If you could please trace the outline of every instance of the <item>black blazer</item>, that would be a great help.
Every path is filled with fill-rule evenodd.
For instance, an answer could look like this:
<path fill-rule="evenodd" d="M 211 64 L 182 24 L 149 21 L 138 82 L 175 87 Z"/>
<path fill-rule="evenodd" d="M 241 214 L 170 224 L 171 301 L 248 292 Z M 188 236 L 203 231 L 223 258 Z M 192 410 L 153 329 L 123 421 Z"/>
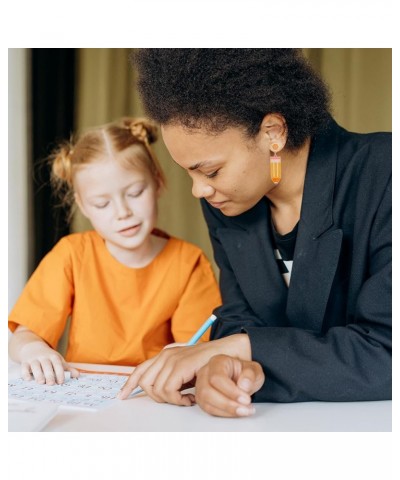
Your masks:
<path fill-rule="evenodd" d="M 312 141 L 308 163 L 290 285 L 288 290 L 279 271 L 273 252 L 270 230 L 270 210 L 267 200 L 263 199 L 249 211 L 235 217 L 227 217 L 203 200 L 202 206 L 213 246 L 215 258 L 220 270 L 220 281 L 223 303 L 215 312 L 218 318 L 212 328 L 211 339 L 245 331 L 250 337 L 253 359 L 261 364 L 266 375 L 264 386 L 254 396 L 255 401 L 295 402 L 300 401 L 353 401 L 391 399 L 391 133 L 359 134 L 346 132 L 332 120 L 329 127 L 320 132 Z"/>

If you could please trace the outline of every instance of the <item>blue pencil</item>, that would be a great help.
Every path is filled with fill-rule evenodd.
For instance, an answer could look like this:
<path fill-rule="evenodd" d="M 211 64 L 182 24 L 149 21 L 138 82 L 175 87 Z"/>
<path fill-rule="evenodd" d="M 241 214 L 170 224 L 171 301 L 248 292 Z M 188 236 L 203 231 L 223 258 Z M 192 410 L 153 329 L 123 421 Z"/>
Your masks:
<path fill-rule="evenodd" d="M 187 346 L 191 346 L 195 345 L 198 341 L 213 323 L 216 319 L 217 318 L 213 313 L 204 323 L 200 328 L 186 344 Z M 132 397 L 138 394 L 143 392 L 143 388 L 142 390 L 141 387 L 137 387 L 130 395 L 130 397 Z"/>

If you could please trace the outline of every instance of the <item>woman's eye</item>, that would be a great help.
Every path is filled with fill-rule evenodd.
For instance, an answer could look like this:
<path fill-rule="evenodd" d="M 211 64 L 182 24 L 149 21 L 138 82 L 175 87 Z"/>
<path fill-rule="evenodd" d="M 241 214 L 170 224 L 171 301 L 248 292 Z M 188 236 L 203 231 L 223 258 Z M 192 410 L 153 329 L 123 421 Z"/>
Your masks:
<path fill-rule="evenodd" d="M 206 177 L 209 178 L 213 178 L 217 176 L 219 170 L 217 170 L 209 174 L 205 174 Z"/>

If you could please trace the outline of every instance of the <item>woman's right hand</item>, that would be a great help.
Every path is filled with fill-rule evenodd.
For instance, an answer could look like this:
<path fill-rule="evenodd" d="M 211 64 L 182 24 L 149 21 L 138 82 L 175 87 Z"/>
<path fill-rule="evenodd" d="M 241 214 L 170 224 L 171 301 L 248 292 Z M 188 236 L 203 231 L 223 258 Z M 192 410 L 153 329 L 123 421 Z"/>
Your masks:
<path fill-rule="evenodd" d="M 130 376 L 118 395 L 119 400 L 126 399 L 139 385 L 154 401 L 186 406 L 194 405 L 194 396 L 190 393 L 182 395 L 181 391 L 193 386 L 195 381 L 198 370 L 206 364 L 210 358 L 218 354 L 232 355 L 245 360 L 251 360 L 251 348 L 248 334 L 236 334 L 221 339 L 205 342 L 192 346 L 175 346 L 171 345 L 163 350 L 156 356 L 139 365 Z"/>

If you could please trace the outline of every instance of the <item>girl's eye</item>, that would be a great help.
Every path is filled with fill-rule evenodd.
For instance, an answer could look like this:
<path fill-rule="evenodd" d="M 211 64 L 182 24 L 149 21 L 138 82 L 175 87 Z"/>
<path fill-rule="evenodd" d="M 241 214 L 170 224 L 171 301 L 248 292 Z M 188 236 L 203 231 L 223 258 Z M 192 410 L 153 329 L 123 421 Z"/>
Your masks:
<path fill-rule="evenodd" d="M 142 194 L 144 190 L 140 190 L 139 192 L 132 192 L 127 195 L 132 198 L 136 198 L 138 197 Z"/>
<path fill-rule="evenodd" d="M 95 208 L 99 209 L 103 209 L 110 203 L 108 202 L 104 202 L 106 203 L 95 205 L 94 204 Z"/>
<path fill-rule="evenodd" d="M 209 174 L 205 174 L 206 177 L 208 178 L 212 178 L 216 177 L 219 171 L 220 170 L 217 170 Z"/>

